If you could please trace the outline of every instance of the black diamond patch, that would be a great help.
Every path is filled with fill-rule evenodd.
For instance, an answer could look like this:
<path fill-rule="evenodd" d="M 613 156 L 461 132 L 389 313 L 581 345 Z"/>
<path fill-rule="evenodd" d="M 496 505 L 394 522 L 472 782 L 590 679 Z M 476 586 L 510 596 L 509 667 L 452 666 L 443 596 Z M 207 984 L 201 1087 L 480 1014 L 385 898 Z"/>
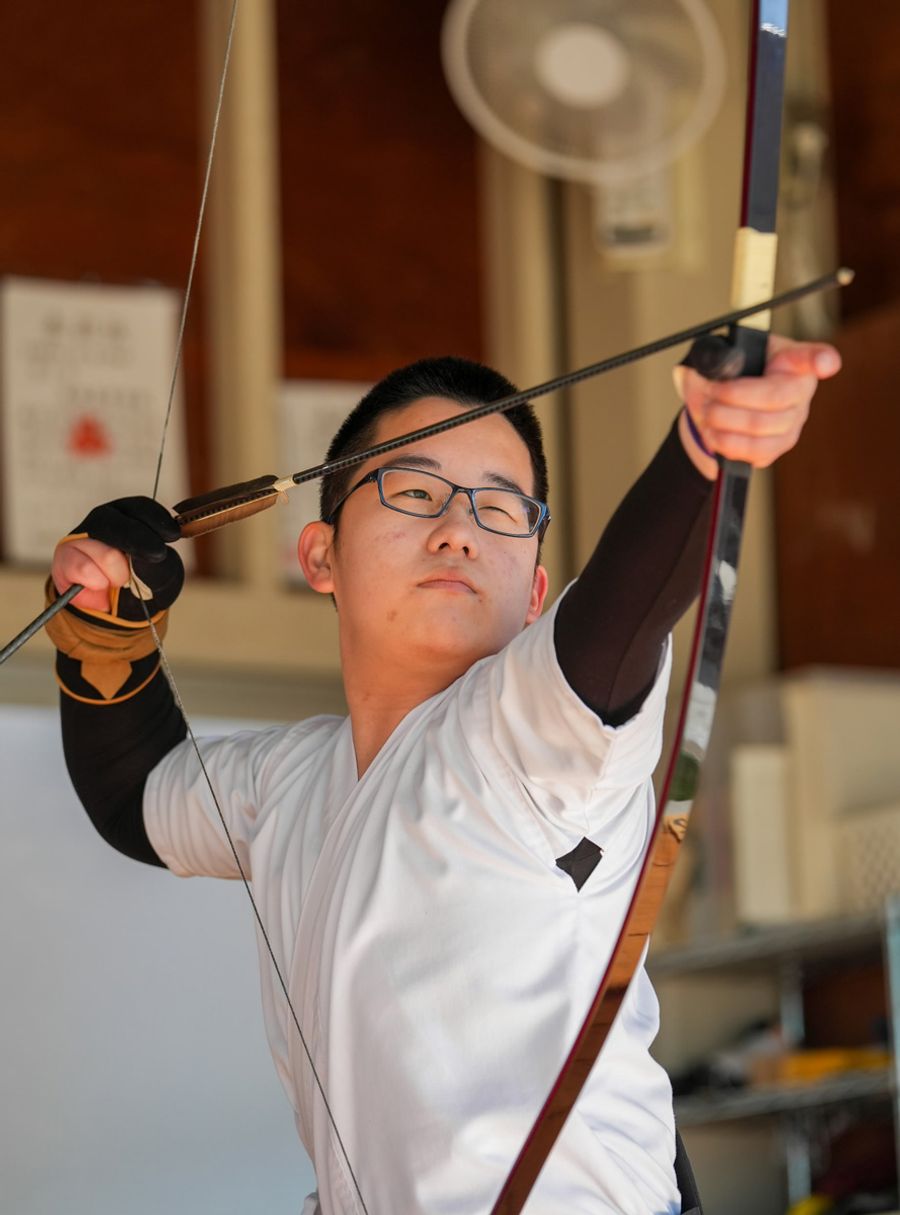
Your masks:
<path fill-rule="evenodd" d="M 580 890 L 592 873 L 603 855 L 603 851 L 601 847 L 585 837 L 568 853 L 556 860 L 556 865 L 571 877 L 578 891 Z"/>

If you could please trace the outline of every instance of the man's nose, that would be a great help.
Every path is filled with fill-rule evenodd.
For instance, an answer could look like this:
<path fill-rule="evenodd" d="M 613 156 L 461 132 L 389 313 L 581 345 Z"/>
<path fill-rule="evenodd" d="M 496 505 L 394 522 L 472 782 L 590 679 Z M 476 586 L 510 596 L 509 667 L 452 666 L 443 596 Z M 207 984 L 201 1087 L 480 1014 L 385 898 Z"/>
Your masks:
<path fill-rule="evenodd" d="M 475 519 L 472 505 L 466 494 L 456 491 L 444 514 L 436 519 L 430 535 L 430 546 L 435 551 L 445 546 L 455 550 L 463 550 L 470 556 L 477 554 L 479 529 Z"/>

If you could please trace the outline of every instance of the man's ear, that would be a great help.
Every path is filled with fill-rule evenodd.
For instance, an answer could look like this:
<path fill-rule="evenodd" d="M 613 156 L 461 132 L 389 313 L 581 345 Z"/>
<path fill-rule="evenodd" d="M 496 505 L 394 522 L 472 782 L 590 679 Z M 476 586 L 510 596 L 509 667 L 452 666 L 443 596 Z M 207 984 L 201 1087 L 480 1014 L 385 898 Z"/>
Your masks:
<path fill-rule="evenodd" d="M 332 525 L 317 520 L 306 525 L 299 536 L 297 548 L 299 562 L 309 586 L 315 591 L 330 595 L 334 590 L 332 563 L 334 540 L 334 530 Z"/>
<path fill-rule="evenodd" d="M 538 619 L 542 611 L 549 587 L 549 581 L 546 569 L 541 565 L 537 565 L 534 574 L 528 611 L 525 623 L 529 625 Z"/>

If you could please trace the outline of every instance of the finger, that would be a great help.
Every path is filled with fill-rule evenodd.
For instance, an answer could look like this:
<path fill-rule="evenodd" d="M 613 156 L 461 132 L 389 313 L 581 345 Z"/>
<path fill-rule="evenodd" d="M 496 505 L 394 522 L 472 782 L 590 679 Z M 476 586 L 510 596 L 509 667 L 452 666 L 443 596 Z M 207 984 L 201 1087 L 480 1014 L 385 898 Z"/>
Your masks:
<path fill-rule="evenodd" d="M 766 468 L 795 446 L 799 438 L 800 428 L 776 435 L 759 435 L 753 436 L 729 430 L 714 430 L 710 428 L 704 432 L 704 438 L 712 450 L 729 460 L 740 461 L 750 464 L 753 468 Z"/>
<path fill-rule="evenodd" d="M 715 401 L 706 402 L 699 424 L 702 430 L 713 432 L 727 432 L 748 437 L 776 436 L 790 434 L 802 427 L 808 415 L 808 407 L 805 402 L 795 403 L 788 407 L 776 409 L 748 408 Z"/>
<path fill-rule="evenodd" d="M 828 343 L 812 342 L 796 342 L 778 335 L 771 335 L 769 341 L 769 356 L 767 362 L 767 372 L 809 375 L 814 376 L 817 380 L 829 378 L 838 373 L 842 365 L 841 356 L 835 347 Z"/>
<path fill-rule="evenodd" d="M 699 403 L 718 403 L 742 408 L 775 411 L 791 408 L 811 398 L 817 385 L 816 377 L 806 374 L 768 372 L 763 377 L 744 377 L 734 380 L 711 383 L 698 390 Z"/>
<path fill-rule="evenodd" d="M 746 377 L 716 385 L 714 397 L 723 403 L 749 408 L 777 410 L 791 407 L 799 401 L 808 400 L 815 390 L 817 380 L 812 374 L 771 370 L 761 377 Z"/>
<path fill-rule="evenodd" d="M 79 583 L 87 589 L 107 591 L 110 586 L 122 587 L 128 583 L 130 576 L 128 559 L 123 553 L 100 542 L 89 538 L 65 542 L 57 546 L 52 567 L 54 582 L 60 593 L 74 583 Z"/>

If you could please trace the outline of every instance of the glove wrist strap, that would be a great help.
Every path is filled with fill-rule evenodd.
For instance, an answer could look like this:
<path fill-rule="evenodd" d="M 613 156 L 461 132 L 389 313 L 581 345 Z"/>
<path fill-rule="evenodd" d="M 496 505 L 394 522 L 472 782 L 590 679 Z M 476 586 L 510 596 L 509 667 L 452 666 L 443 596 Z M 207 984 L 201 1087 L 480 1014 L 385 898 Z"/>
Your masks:
<path fill-rule="evenodd" d="M 92 620 L 80 613 L 65 610 L 58 613 L 45 628 L 58 651 L 72 662 L 57 662 L 57 674 L 62 690 L 70 696 L 93 703 L 114 703 L 136 694 L 158 670 L 158 662 L 146 673 L 146 664 L 141 661 L 156 653 L 155 641 L 148 624 L 138 627 L 131 621 L 123 622 L 111 614 L 91 613 Z M 160 611 L 152 620 L 160 639 L 166 634 L 167 611 Z M 52 579 L 48 578 L 45 590 L 47 607 L 58 597 Z M 135 664 L 140 664 L 140 678 L 134 687 Z M 76 674 L 75 663 L 81 668 Z"/>

